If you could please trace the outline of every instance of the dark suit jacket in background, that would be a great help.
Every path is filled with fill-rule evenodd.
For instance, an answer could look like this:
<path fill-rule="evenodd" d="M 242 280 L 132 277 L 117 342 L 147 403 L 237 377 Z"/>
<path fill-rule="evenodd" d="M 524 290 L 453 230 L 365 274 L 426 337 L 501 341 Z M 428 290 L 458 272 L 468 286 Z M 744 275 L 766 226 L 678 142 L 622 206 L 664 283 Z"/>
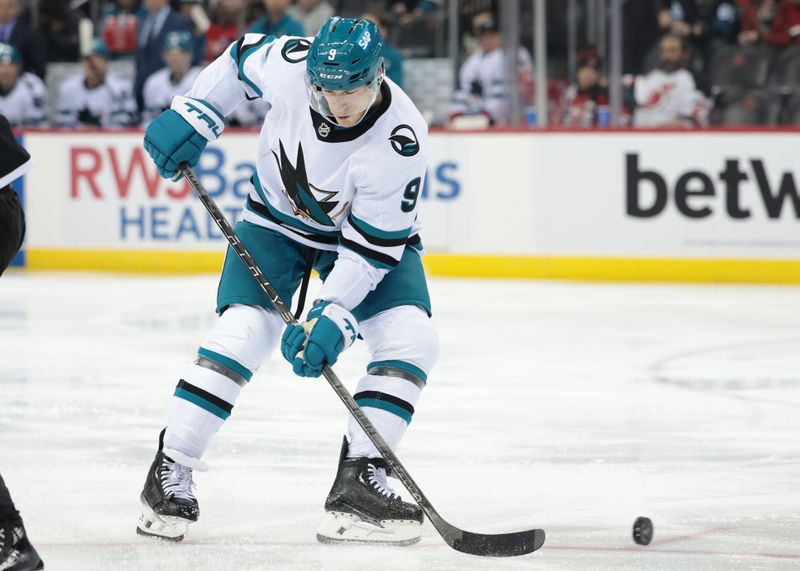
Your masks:
<path fill-rule="evenodd" d="M 170 10 L 158 34 L 145 45 L 137 45 L 136 54 L 136 74 L 134 88 L 135 95 L 140 111 L 143 107 L 142 93 L 145 80 L 154 72 L 165 66 L 162 55 L 166 35 L 170 32 L 177 31 L 192 31 L 193 26 L 191 21 L 174 11 Z M 144 19 L 138 23 L 140 31 L 144 25 Z"/>
<path fill-rule="evenodd" d="M 22 19 L 18 17 L 10 38 L 10 43 L 18 49 L 22 58 L 24 71 L 31 72 L 44 79 L 46 60 L 46 47 L 44 43 L 44 39 L 38 31 L 33 31 L 27 23 Z"/>

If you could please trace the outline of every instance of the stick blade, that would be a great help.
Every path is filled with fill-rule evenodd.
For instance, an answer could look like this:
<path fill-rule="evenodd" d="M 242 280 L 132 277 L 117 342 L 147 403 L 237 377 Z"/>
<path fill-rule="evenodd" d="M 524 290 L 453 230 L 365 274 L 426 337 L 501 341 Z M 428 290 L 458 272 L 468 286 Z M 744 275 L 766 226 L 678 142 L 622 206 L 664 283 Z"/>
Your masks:
<path fill-rule="evenodd" d="M 545 541 L 545 532 L 541 528 L 524 531 L 502 534 L 482 534 L 463 531 L 459 537 L 445 538 L 452 548 L 465 553 L 479 556 L 496 557 L 507 557 L 524 555 L 535 551 L 542 547 Z"/>

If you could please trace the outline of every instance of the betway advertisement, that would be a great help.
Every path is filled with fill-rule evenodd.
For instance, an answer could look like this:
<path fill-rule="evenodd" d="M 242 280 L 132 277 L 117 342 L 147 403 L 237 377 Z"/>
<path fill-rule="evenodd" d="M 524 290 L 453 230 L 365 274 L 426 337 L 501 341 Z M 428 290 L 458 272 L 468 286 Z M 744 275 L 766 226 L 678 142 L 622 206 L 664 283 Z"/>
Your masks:
<path fill-rule="evenodd" d="M 534 256 L 766 259 L 800 259 L 800 194 L 796 154 L 800 132 L 754 133 L 711 132 L 663 133 L 437 133 L 431 134 L 429 171 L 420 196 L 420 215 L 424 226 L 423 241 L 429 252 Z M 186 183 L 161 180 L 142 146 L 142 133 L 67 133 L 33 132 L 24 137 L 38 165 L 25 181 L 29 228 L 27 249 L 221 251 L 226 243 Z M 229 132 L 206 150 L 196 170 L 204 185 L 232 222 L 238 218 L 254 167 L 258 135 L 247 132 Z"/>
<path fill-rule="evenodd" d="M 535 147 L 543 163 L 537 183 L 537 225 L 542 231 L 549 255 L 657 256 L 674 257 L 800 259 L 800 163 L 797 159 L 799 133 L 719 133 L 669 133 L 581 135 L 549 135 Z"/>

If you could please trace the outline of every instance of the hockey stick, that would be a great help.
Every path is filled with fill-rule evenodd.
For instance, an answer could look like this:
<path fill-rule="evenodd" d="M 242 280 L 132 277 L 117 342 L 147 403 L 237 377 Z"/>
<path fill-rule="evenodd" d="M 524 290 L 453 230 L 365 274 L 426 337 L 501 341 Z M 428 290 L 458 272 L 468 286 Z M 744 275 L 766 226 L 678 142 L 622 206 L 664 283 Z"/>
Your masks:
<path fill-rule="evenodd" d="M 517 556 L 533 552 L 540 548 L 545 540 L 545 532 L 541 528 L 503 534 L 479 534 L 462 530 L 448 523 L 442 518 L 429 501 L 330 367 L 326 363 L 322 374 L 387 462 L 394 473 L 417 502 L 446 543 L 458 551 L 478 556 Z M 239 258 L 245 265 L 267 296 L 276 310 L 287 324 L 297 324 L 296 319 L 252 258 L 221 211 L 198 179 L 192 168 L 185 163 L 179 167 L 179 172 L 185 176 L 190 185 L 228 241 Z"/>

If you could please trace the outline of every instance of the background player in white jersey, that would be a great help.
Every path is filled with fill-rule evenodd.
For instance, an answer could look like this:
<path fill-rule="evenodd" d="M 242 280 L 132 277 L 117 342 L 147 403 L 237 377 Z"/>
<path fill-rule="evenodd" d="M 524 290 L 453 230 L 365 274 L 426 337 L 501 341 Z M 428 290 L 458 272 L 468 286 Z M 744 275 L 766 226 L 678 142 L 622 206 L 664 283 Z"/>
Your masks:
<path fill-rule="evenodd" d="M 255 99 L 251 101 L 245 101 L 237 107 L 235 111 L 230 115 L 226 117 L 228 125 L 232 127 L 259 127 L 263 124 L 265 116 L 269 110 L 269 103 L 262 99 Z"/>
<path fill-rule="evenodd" d="M 0 43 L 0 114 L 4 115 L 12 126 L 41 125 L 45 122 L 46 94 L 46 87 L 40 78 L 33 74 L 22 71 L 22 62 L 20 53 L 13 45 Z"/>
<path fill-rule="evenodd" d="M 91 41 L 89 52 L 83 56 L 83 71 L 64 81 L 59 91 L 58 111 L 56 120 L 59 126 L 71 127 L 79 125 L 102 127 L 123 127 L 133 125 L 136 117 L 136 105 L 132 93 L 132 84 L 130 80 L 119 77 L 107 70 L 108 50 L 103 40 L 96 38 Z"/>
<path fill-rule="evenodd" d="M 142 124 L 147 125 L 160 113 L 169 108 L 174 96 L 187 94 L 202 68 L 191 66 L 194 47 L 194 41 L 190 31 L 173 31 L 165 35 L 163 56 L 166 66 L 152 74 L 145 82 L 143 90 L 144 109 L 142 119 Z"/>
<path fill-rule="evenodd" d="M 510 111 L 507 91 L 506 68 L 502 37 L 496 19 L 489 13 L 482 13 L 475 16 L 473 24 L 480 45 L 464 62 L 459 71 L 459 86 L 453 96 L 450 113 L 451 119 L 461 115 L 486 115 L 492 124 L 504 124 L 508 122 Z M 531 78 L 533 70 L 532 60 L 526 49 L 520 47 L 517 51 L 517 68 L 521 78 Z"/>
<path fill-rule="evenodd" d="M 181 163 L 196 164 L 205 145 L 223 133 L 224 119 L 245 99 L 263 99 L 271 104 L 260 135 L 256 170 L 237 233 L 283 299 L 289 300 L 312 265 L 325 282 L 303 324 L 287 327 L 281 337 L 284 324 L 246 268 L 229 249 L 218 289 L 217 310 L 221 315 L 198 349 L 196 361 L 187 368 L 170 401 L 167 425 L 141 495 L 143 507 L 138 533 L 179 540 L 200 512 L 193 492 L 192 470 L 205 468 L 201 458 L 211 439 L 231 413 L 239 393 L 280 340 L 281 352 L 298 375 L 315 377 L 361 334 L 372 355 L 354 397 L 392 449 L 399 446 L 438 354 L 438 337 L 429 319 L 431 307 L 422 265 L 417 203 L 427 167 L 427 125 L 405 93 L 385 77 L 380 33 L 374 23 L 365 20 L 332 18 L 313 39 L 246 34 L 203 71 L 186 97 L 180 97 L 146 129 L 145 145 L 163 177 L 172 177 Z M 336 477 L 325 503 L 327 515 L 317 534 L 319 541 L 357 541 L 408 544 L 419 540 L 423 514 L 418 506 L 402 501 L 388 484 L 386 463 L 357 423 L 350 418 Z"/>

